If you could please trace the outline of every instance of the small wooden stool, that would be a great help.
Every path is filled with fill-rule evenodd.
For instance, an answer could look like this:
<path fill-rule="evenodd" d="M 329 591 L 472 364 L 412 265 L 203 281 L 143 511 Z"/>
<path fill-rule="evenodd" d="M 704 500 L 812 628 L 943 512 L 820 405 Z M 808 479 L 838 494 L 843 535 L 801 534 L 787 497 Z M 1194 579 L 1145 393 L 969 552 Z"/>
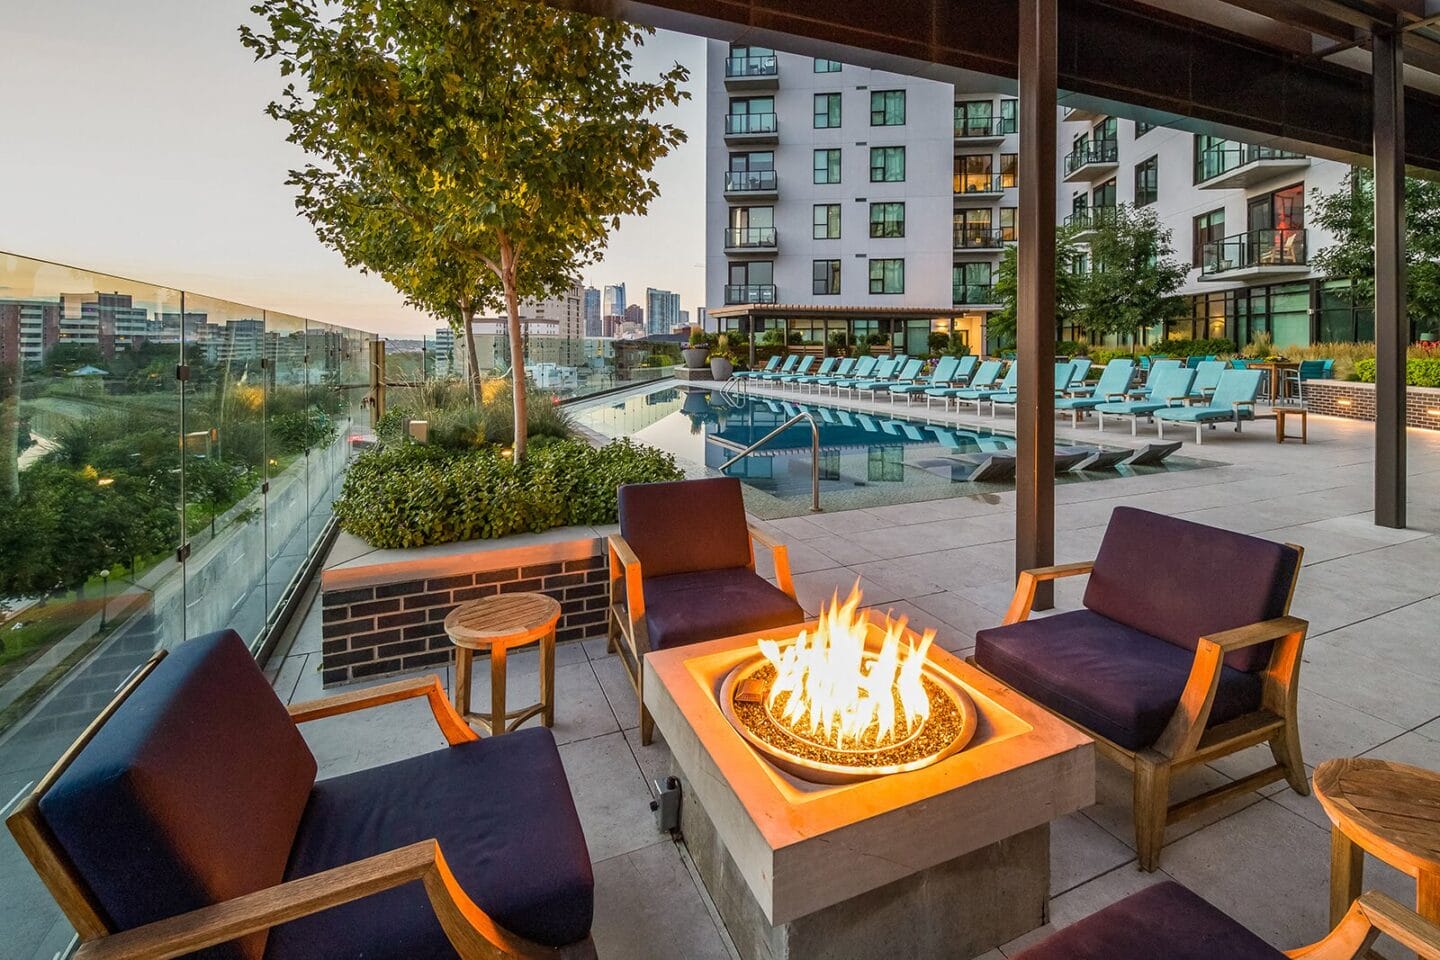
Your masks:
<path fill-rule="evenodd" d="M 1301 407 L 1280 405 L 1272 407 L 1276 422 L 1276 443 L 1284 443 L 1286 439 L 1300 439 L 1303 444 L 1308 444 L 1308 409 Z M 1301 433 L 1297 436 L 1286 434 L 1286 423 L 1287 417 L 1299 417 Z"/>
<path fill-rule="evenodd" d="M 1314 793 L 1333 824 L 1330 905 L 1331 924 L 1335 926 L 1361 892 L 1365 851 L 1417 879 L 1417 913 L 1433 922 L 1440 922 L 1440 773 L 1417 767 L 1377 759 L 1345 758 L 1326 760 L 1317 767 L 1313 780 Z"/>
<path fill-rule="evenodd" d="M 544 727 L 554 726 L 554 681 L 556 626 L 562 612 L 560 604 L 548 595 L 530 593 L 507 593 L 462 603 L 449 613 L 444 622 L 445 631 L 456 646 L 456 666 L 453 699 L 457 711 L 468 719 L 482 723 L 493 736 L 513 730 L 532 716 L 541 714 Z M 516 711 L 506 712 L 507 653 L 510 648 L 526 645 L 538 640 L 540 644 L 540 703 Z M 491 709 L 488 717 L 470 712 L 472 658 L 476 650 L 489 650 L 491 662 Z"/>

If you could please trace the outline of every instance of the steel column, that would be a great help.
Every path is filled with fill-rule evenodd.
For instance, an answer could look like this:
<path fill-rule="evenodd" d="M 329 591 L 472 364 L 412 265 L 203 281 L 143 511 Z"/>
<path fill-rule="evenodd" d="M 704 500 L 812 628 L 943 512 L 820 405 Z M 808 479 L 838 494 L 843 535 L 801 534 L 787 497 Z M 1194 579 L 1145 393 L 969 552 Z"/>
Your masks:
<path fill-rule="evenodd" d="M 1376 419 L 1375 446 L 1375 524 L 1400 529 L 1406 527 L 1406 357 L 1409 335 L 1406 288 L 1405 165 L 1403 50 L 1399 33 L 1377 31 L 1373 36 L 1373 113 L 1375 257 Z"/>
<path fill-rule="evenodd" d="M 1018 374 L 1016 518 L 1016 571 L 1054 563 L 1054 413 L 1056 145 L 1057 127 L 1057 33 L 1056 0 L 1020 0 L 1018 61 L 1020 153 L 1018 175 L 1019 198 L 1016 325 Z M 1049 609 L 1053 604 L 1053 584 L 1044 580 L 1036 591 L 1035 609 Z"/>

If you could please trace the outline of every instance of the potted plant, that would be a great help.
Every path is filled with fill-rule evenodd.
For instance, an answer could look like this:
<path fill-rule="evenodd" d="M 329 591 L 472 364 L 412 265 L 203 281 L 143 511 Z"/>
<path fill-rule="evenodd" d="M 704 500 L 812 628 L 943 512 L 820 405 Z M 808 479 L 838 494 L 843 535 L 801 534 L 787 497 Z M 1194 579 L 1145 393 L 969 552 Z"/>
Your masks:
<path fill-rule="evenodd" d="M 681 351 L 685 367 L 689 369 L 700 369 L 705 366 L 708 354 L 708 338 L 703 330 L 696 329 L 691 331 L 689 341 L 689 346 Z"/>
<path fill-rule="evenodd" d="M 713 379 L 720 381 L 728 380 L 732 375 L 734 368 L 733 361 L 729 354 L 729 340 L 726 334 L 720 334 L 717 340 L 715 350 L 709 355 L 709 363 Z"/>

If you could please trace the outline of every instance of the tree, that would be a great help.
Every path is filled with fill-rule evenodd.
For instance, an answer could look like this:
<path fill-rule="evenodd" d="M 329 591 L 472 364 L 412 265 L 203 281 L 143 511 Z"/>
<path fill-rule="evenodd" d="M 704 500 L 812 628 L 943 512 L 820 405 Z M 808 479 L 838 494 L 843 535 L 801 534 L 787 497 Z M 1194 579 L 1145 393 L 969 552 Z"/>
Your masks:
<path fill-rule="evenodd" d="M 1364 168 L 1353 168 L 1344 182 L 1332 193 L 1313 191 L 1310 206 L 1310 223 L 1334 235 L 1335 243 L 1311 254 L 1311 264 L 1329 278 L 1350 280 L 1349 296 L 1354 304 L 1374 304 L 1374 172 Z M 1440 317 L 1440 183 L 1407 177 L 1405 193 L 1407 286 L 1408 314 L 1412 323 L 1434 330 L 1434 321 Z"/>
<path fill-rule="evenodd" d="M 1079 305 L 1074 321 L 1093 338 L 1109 335 L 1134 338 L 1146 327 L 1162 325 L 1186 313 L 1186 303 L 1177 293 L 1185 281 L 1189 269 L 1174 258 L 1171 231 L 1161 226 L 1153 209 L 1137 209 L 1121 204 L 1113 217 L 1096 228 L 1089 242 L 1089 269 L 1079 284 Z"/>
<path fill-rule="evenodd" d="M 652 82 L 631 80 L 633 49 L 653 31 L 618 21 L 573 14 L 527 0 L 410 0 L 404 3 L 345 0 L 323 12 L 312 0 L 262 0 L 251 9 L 266 19 L 268 35 L 242 26 L 242 41 L 261 59 L 277 59 L 283 76 L 300 75 L 307 89 L 289 83 L 268 112 L 290 126 L 289 138 L 316 160 L 290 176 L 300 210 L 349 262 L 377 272 L 417 304 L 462 326 L 474 370 L 473 303 L 500 294 L 508 319 L 515 420 L 514 457 L 524 457 L 526 417 L 520 299 L 548 295 L 598 259 L 622 215 L 643 215 L 659 191 L 648 170 L 686 138 L 680 129 L 649 119 L 656 110 L 689 97 L 681 88 L 689 73 L 679 63 Z"/>
<path fill-rule="evenodd" d="M 993 295 L 1002 308 L 989 316 L 987 323 L 989 334 L 1003 350 L 1016 345 L 1016 322 L 1018 306 L 1018 252 L 1015 244 L 1009 244 L 1004 251 L 993 288 Z M 1080 253 L 1071 230 L 1056 228 L 1056 291 L 1055 318 L 1057 331 L 1072 321 L 1079 304 L 1081 277 L 1078 270 Z"/>
<path fill-rule="evenodd" d="M 12 364 L 0 364 L 0 498 L 14 499 L 19 493 L 19 454 L 23 450 L 22 433 L 28 438 L 28 428 L 22 431 L 22 417 L 20 411 L 20 395 L 22 372 L 22 364 L 18 362 Z"/>

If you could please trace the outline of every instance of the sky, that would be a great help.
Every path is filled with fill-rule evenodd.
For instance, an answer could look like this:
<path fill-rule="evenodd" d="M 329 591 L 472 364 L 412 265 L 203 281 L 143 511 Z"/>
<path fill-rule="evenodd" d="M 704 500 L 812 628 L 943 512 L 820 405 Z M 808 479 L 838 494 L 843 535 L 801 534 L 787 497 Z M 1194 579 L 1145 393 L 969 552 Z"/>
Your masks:
<path fill-rule="evenodd" d="M 262 112 L 282 87 L 277 69 L 270 63 L 256 63 L 240 43 L 236 27 L 250 17 L 247 0 L 3 0 L 5 52 L 0 67 L 6 110 L 0 125 L 0 251 L 35 257 L 399 337 L 432 332 L 437 322 L 405 307 L 401 297 L 384 281 L 347 267 L 295 211 L 286 171 L 303 164 L 302 153 L 283 139 L 287 128 Z M 582 274 L 591 286 L 625 282 L 632 303 L 648 285 L 680 292 L 684 310 L 704 302 L 704 40 L 661 32 L 636 53 L 636 77 L 651 77 L 677 61 L 691 68 L 690 101 L 657 116 L 686 130 L 691 140 L 654 168 L 662 193 L 645 218 L 626 218 L 611 238 L 605 259 Z"/>

